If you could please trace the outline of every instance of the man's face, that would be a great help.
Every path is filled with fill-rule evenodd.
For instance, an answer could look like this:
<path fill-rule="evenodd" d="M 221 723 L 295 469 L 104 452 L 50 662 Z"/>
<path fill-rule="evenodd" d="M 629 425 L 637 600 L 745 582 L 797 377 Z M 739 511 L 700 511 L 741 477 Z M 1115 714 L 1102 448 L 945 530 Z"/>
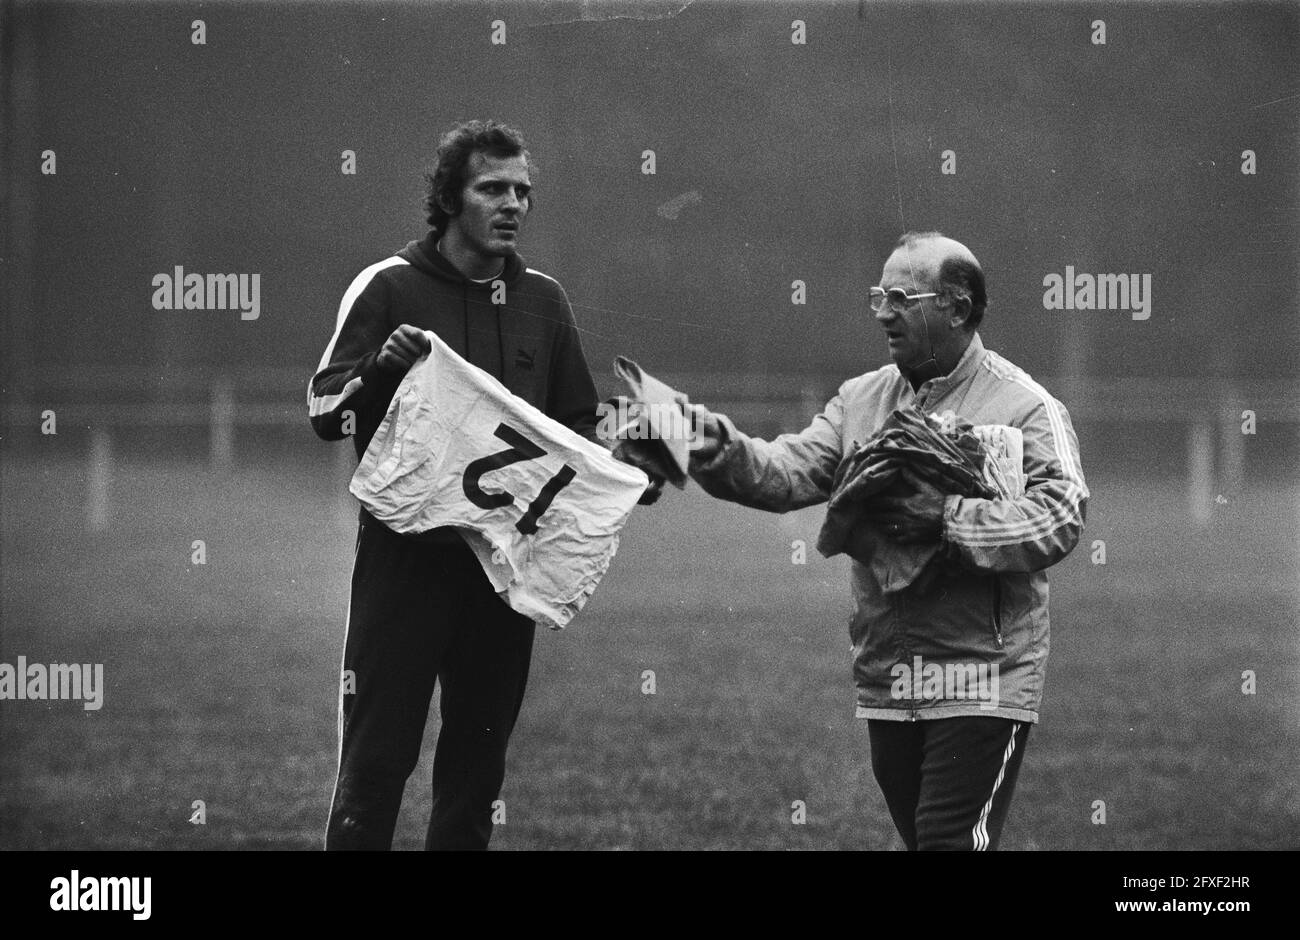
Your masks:
<path fill-rule="evenodd" d="M 529 195 L 531 185 L 525 156 L 497 157 L 477 152 L 471 155 L 468 167 L 470 174 L 462 194 L 462 211 L 448 221 L 448 229 L 456 229 L 463 245 L 485 257 L 507 257 L 515 254 L 518 235 L 530 206 Z"/>
<path fill-rule="evenodd" d="M 936 304 L 940 297 L 930 297 L 908 302 L 898 307 L 889 302 L 873 315 L 886 332 L 890 357 L 902 369 L 913 367 L 930 358 L 933 353 L 933 344 L 943 342 L 945 314 Z M 910 246 L 900 247 L 891 254 L 883 269 L 880 284 L 886 291 L 900 287 L 909 295 L 933 293 L 939 265 L 942 261 L 934 247 L 924 241 Z"/>

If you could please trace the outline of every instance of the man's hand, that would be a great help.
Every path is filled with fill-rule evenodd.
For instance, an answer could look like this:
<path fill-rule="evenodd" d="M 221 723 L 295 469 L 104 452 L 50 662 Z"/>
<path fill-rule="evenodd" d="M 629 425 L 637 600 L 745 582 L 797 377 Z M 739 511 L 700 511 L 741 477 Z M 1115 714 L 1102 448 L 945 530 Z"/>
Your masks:
<path fill-rule="evenodd" d="M 658 501 L 662 493 L 665 480 L 661 477 L 651 476 L 651 482 L 638 500 L 638 505 L 652 505 Z"/>
<path fill-rule="evenodd" d="M 410 324 L 401 324 L 388 338 L 376 357 L 376 366 L 385 372 L 404 374 L 419 358 L 431 351 L 431 343 L 424 331 Z"/>
<path fill-rule="evenodd" d="M 882 495 L 868 501 L 867 507 L 872 519 L 888 537 L 902 544 L 921 544 L 939 540 L 942 534 L 943 516 L 945 497 L 940 494 L 925 494 L 916 493 L 906 496 Z"/>
<path fill-rule="evenodd" d="M 650 480 L 650 484 L 638 500 L 638 505 L 652 505 L 657 502 L 662 494 L 665 478 L 657 472 L 652 462 L 645 458 L 633 447 L 626 441 L 618 441 L 612 451 L 612 455 L 620 461 L 636 467 L 646 473 Z"/>
<path fill-rule="evenodd" d="M 694 429 L 694 438 L 691 444 L 690 458 L 694 460 L 706 461 L 715 456 L 721 448 L 722 436 L 721 424 L 715 416 L 703 406 L 683 403 L 683 407 L 687 410 L 688 425 Z"/>

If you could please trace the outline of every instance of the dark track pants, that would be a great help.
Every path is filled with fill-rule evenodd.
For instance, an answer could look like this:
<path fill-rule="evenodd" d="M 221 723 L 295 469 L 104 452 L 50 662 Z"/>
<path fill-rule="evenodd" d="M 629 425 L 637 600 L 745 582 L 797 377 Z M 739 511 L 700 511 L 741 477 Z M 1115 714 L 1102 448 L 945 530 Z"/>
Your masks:
<path fill-rule="evenodd" d="M 909 850 L 996 850 L 1005 821 L 1031 725 L 1003 718 L 974 716 L 910 722 L 868 719 L 873 769 L 895 824 Z"/>
<path fill-rule="evenodd" d="M 441 722 L 432 773 L 433 802 L 425 849 L 486 849 L 492 830 L 492 806 L 503 784 L 508 739 L 522 705 L 535 631 L 533 621 L 516 613 L 497 596 L 467 545 L 433 545 L 397 535 L 372 518 L 363 515 L 354 566 L 343 666 L 355 675 L 355 693 L 342 695 L 339 770 L 326 835 L 326 849 L 390 849 L 405 782 L 416 766 L 435 682 L 441 684 Z"/>

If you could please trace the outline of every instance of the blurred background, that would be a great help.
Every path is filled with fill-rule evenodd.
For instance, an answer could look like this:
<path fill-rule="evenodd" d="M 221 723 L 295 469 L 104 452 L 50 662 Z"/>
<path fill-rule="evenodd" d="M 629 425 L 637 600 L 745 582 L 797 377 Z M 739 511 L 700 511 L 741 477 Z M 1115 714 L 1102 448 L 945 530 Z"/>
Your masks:
<path fill-rule="evenodd" d="M 456 120 L 490 116 L 519 126 L 531 144 L 538 201 L 520 245 L 525 260 L 565 284 L 602 394 L 617 392 L 609 363 L 622 353 L 760 435 L 800 428 L 845 379 L 887 363 L 886 346 L 864 300 L 901 231 L 939 229 L 971 246 L 989 275 L 984 341 L 1033 374 L 1070 408 L 1093 496 L 1083 543 L 1053 575 L 1053 672 L 1005 840 L 1013 848 L 1239 848 L 1300 846 L 1298 641 L 1300 494 L 1298 119 L 1300 15 L 1295 4 L 847 3 L 32 3 L 0 2 L 3 100 L 3 334 L 0 338 L 0 661 L 105 662 L 106 707 L 86 713 L 75 703 L 0 702 L 0 847 L 317 846 L 333 779 L 335 690 L 355 509 L 345 491 L 352 449 L 317 441 L 306 422 L 306 389 L 352 277 L 424 233 L 422 177 L 442 132 Z M 563 634 L 541 637 L 504 797 L 518 811 L 493 842 L 503 847 L 891 847 L 895 838 L 866 763 L 865 729 L 852 722 L 845 565 L 812 552 L 821 511 L 772 517 L 713 503 L 693 488 L 633 517 L 614 567 L 582 618 Z M 1151 314 L 1043 309 L 1044 276 L 1075 272 L 1151 274 Z M 261 312 L 153 310 L 154 274 L 259 273 Z M 425 764 L 410 785 L 398 838 L 418 846 L 428 788 Z M 790 825 L 794 799 L 808 800 L 809 825 Z M 188 823 L 193 799 L 212 807 L 205 825 Z M 643 670 L 657 671 L 660 693 L 641 694 Z"/>

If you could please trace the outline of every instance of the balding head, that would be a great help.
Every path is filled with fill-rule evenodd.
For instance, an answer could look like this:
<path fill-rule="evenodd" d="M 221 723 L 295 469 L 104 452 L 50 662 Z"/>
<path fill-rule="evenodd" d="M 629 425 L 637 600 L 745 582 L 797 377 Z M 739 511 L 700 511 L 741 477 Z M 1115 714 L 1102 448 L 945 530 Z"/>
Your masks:
<path fill-rule="evenodd" d="M 883 299 L 873 315 L 886 333 L 891 358 L 916 388 L 927 379 L 950 373 L 971 343 L 983 314 L 986 301 L 983 274 L 973 254 L 963 245 L 937 232 L 904 234 L 884 265 L 879 286 L 893 300 Z"/>
<path fill-rule="evenodd" d="M 958 304 L 964 298 L 970 301 L 965 326 L 973 331 L 980 324 L 987 304 L 985 279 L 979 262 L 967 246 L 938 232 L 907 232 L 899 239 L 894 257 L 912 271 L 919 289 L 934 289 L 946 293 Z"/>

